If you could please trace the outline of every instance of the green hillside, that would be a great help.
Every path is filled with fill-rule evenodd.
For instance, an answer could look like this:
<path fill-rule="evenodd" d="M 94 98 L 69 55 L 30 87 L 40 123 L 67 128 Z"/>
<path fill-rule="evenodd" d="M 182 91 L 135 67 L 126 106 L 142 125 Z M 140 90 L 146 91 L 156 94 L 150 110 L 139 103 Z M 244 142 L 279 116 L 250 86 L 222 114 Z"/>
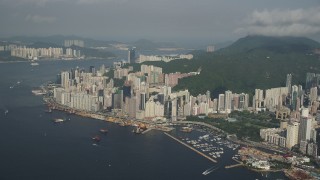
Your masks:
<path fill-rule="evenodd" d="M 306 72 L 316 72 L 320 73 L 320 60 L 318 55 L 312 54 L 312 51 L 320 46 L 318 42 L 306 38 L 288 37 L 275 37 L 253 36 L 249 36 L 240 39 L 230 46 L 214 53 L 194 52 L 194 59 L 190 61 L 184 60 L 179 60 L 166 63 L 149 63 L 165 68 L 166 71 L 173 72 L 179 71 L 181 72 L 196 71 L 200 66 L 202 70 L 200 75 L 179 80 L 179 85 L 174 88 L 175 90 L 182 89 L 189 89 L 193 95 L 204 93 L 209 90 L 215 94 L 222 92 L 226 89 L 230 89 L 234 92 L 246 92 L 252 94 L 255 88 L 261 88 L 263 89 L 275 87 L 284 86 L 285 82 L 286 74 L 293 73 L 293 83 L 304 85 Z"/>

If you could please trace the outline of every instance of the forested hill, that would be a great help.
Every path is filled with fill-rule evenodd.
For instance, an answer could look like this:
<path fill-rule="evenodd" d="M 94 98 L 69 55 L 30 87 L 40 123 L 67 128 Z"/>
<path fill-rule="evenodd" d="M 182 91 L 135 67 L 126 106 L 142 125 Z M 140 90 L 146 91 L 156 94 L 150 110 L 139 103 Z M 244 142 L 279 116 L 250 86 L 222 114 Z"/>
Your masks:
<path fill-rule="evenodd" d="M 253 93 L 255 88 L 260 88 L 264 89 L 274 87 L 285 86 L 286 74 L 290 73 L 293 74 L 293 84 L 299 84 L 304 85 L 305 81 L 305 76 L 307 72 L 316 72 L 320 73 L 320 62 L 319 55 L 313 53 L 314 49 L 319 48 L 320 44 L 317 42 L 307 38 L 293 37 L 276 37 L 254 36 L 249 36 L 240 39 L 228 47 L 220 50 L 214 53 L 198 52 L 194 53 L 194 59 L 190 61 L 184 60 L 178 60 L 167 63 L 157 63 L 156 65 L 168 69 L 172 72 L 179 71 L 181 72 L 196 71 L 200 66 L 202 70 L 200 75 L 180 80 L 178 85 L 174 89 L 189 89 L 192 94 L 205 93 L 208 89 L 215 95 L 227 89 L 240 93 L 241 92 Z"/>

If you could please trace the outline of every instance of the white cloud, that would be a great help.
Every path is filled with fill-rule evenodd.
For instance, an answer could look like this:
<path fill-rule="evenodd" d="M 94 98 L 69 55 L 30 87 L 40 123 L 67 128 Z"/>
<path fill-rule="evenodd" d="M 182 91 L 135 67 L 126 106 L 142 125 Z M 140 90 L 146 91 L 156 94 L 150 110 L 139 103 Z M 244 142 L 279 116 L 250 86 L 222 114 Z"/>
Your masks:
<path fill-rule="evenodd" d="M 54 17 L 45 16 L 35 15 L 27 15 L 25 19 L 27 21 L 29 21 L 35 23 L 51 23 L 56 21 L 56 18 Z"/>
<path fill-rule="evenodd" d="M 247 17 L 244 21 L 245 27 L 237 28 L 236 32 L 240 33 L 257 34 L 261 35 L 282 36 L 307 36 L 316 34 L 320 34 L 320 7 L 313 7 L 315 8 L 303 9 L 297 9 L 293 10 L 287 9 L 286 10 L 280 9 L 271 10 L 255 11 Z"/>
<path fill-rule="evenodd" d="M 124 3 L 128 1 L 126 0 L 77 0 L 77 3 L 80 4 L 93 4 L 107 2 L 120 3 Z"/>
<path fill-rule="evenodd" d="M 82 4 L 85 5 L 91 4 L 104 3 L 112 2 L 113 3 L 124 3 L 129 1 L 127 0 L 2 0 L 5 2 L 9 3 L 13 3 L 14 5 L 18 5 L 31 4 L 35 5 L 39 7 L 44 7 L 51 3 L 55 3 L 59 2 L 66 3 L 66 2 L 70 3 L 74 3 L 82 5 Z"/>

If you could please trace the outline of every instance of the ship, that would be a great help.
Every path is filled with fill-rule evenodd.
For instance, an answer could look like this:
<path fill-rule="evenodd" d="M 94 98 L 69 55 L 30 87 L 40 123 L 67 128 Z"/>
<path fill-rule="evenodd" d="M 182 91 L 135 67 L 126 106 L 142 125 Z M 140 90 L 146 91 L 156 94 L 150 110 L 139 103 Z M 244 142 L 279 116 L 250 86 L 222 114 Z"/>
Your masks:
<path fill-rule="evenodd" d="M 38 66 L 40 64 L 36 62 L 32 62 L 31 65 L 32 66 Z"/>
<path fill-rule="evenodd" d="M 208 169 L 202 173 L 203 175 L 207 175 L 211 173 L 213 171 L 219 168 L 219 166 L 214 166 Z"/>
<path fill-rule="evenodd" d="M 47 94 L 41 90 L 32 90 L 32 93 L 35 95 L 42 95 Z"/>
<path fill-rule="evenodd" d="M 55 123 L 61 123 L 65 121 L 66 120 L 59 118 L 57 118 L 52 121 Z"/>
<path fill-rule="evenodd" d="M 4 113 L 5 115 L 5 116 L 10 112 L 7 110 L 6 109 Z"/>
<path fill-rule="evenodd" d="M 182 127 L 180 131 L 184 132 L 188 132 L 188 133 L 192 131 L 192 128 L 190 127 Z"/>
<path fill-rule="evenodd" d="M 104 134 L 108 133 L 108 130 L 105 128 L 101 129 L 99 131 Z"/>
<path fill-rule="evenodd" d="M 100 142 L 101 141 L 101 137 L 97 135 L 93 137 L 92 136 L 92 140 L 96 142 Z"/>

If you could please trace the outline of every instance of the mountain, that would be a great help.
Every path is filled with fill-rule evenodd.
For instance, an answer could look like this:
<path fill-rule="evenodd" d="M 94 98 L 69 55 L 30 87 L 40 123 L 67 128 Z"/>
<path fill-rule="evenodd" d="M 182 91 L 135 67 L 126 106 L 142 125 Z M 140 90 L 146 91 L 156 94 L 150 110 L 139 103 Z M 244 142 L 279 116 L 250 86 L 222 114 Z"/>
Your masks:
<path fill-rule="evenodd" d="M 247 36 L 243 38 L 241 38 L 231 45 L 225 48 L 221 49 L 221 51 L 219 52 L 226 53 L 247 53 L 253 51 L 267 51 L 277 53 L 289 53 L 293 52 L 298 53 L 298 52 L 302 53 L 306 53 L 311 52 L 316 48 L 320 48 L 320 44 L 316 41 L 303 37 L 291 37 L 287 36 L 283 37 L 275 37 L 263 36 L 253 35 L 251 36 Z"/>
<path fill-rule="evenodd" d="M 293 77 L 293 84 L 299 84 L 304 85 L 307 72 L 320 73 L 320 66 L 319 55 L 311 53 L 314 49 L 320 47 L 319 43 L 308 38 L 288 37 L 248 36 L 240 39 L 231 45 L 214 53 L 208 53 L 201 51 L 194 51 L 194 59 L 189 61 L 183 60 L 172 61 L 168 63 L 159 62 L 151 63 L 149 62 L 145 64 L 154 64 L 164 68 L 164 73 L 175 72 L 185 72 L 196 71 L 200 68 L 202 69 L 200 75 L 186 78 L 179 80 L 179 84 L 173 90 L 188 89 L 193 95 L 204 94 L 208 89 L 212 92 L 215 98 L 217 94 L 222 93 L 227 89 L 238 93 L 245 92 L 252 95 L 255 88 L 266 89 L 276 87 L 285 86 L 286 74 L 292 73 Z"/>

